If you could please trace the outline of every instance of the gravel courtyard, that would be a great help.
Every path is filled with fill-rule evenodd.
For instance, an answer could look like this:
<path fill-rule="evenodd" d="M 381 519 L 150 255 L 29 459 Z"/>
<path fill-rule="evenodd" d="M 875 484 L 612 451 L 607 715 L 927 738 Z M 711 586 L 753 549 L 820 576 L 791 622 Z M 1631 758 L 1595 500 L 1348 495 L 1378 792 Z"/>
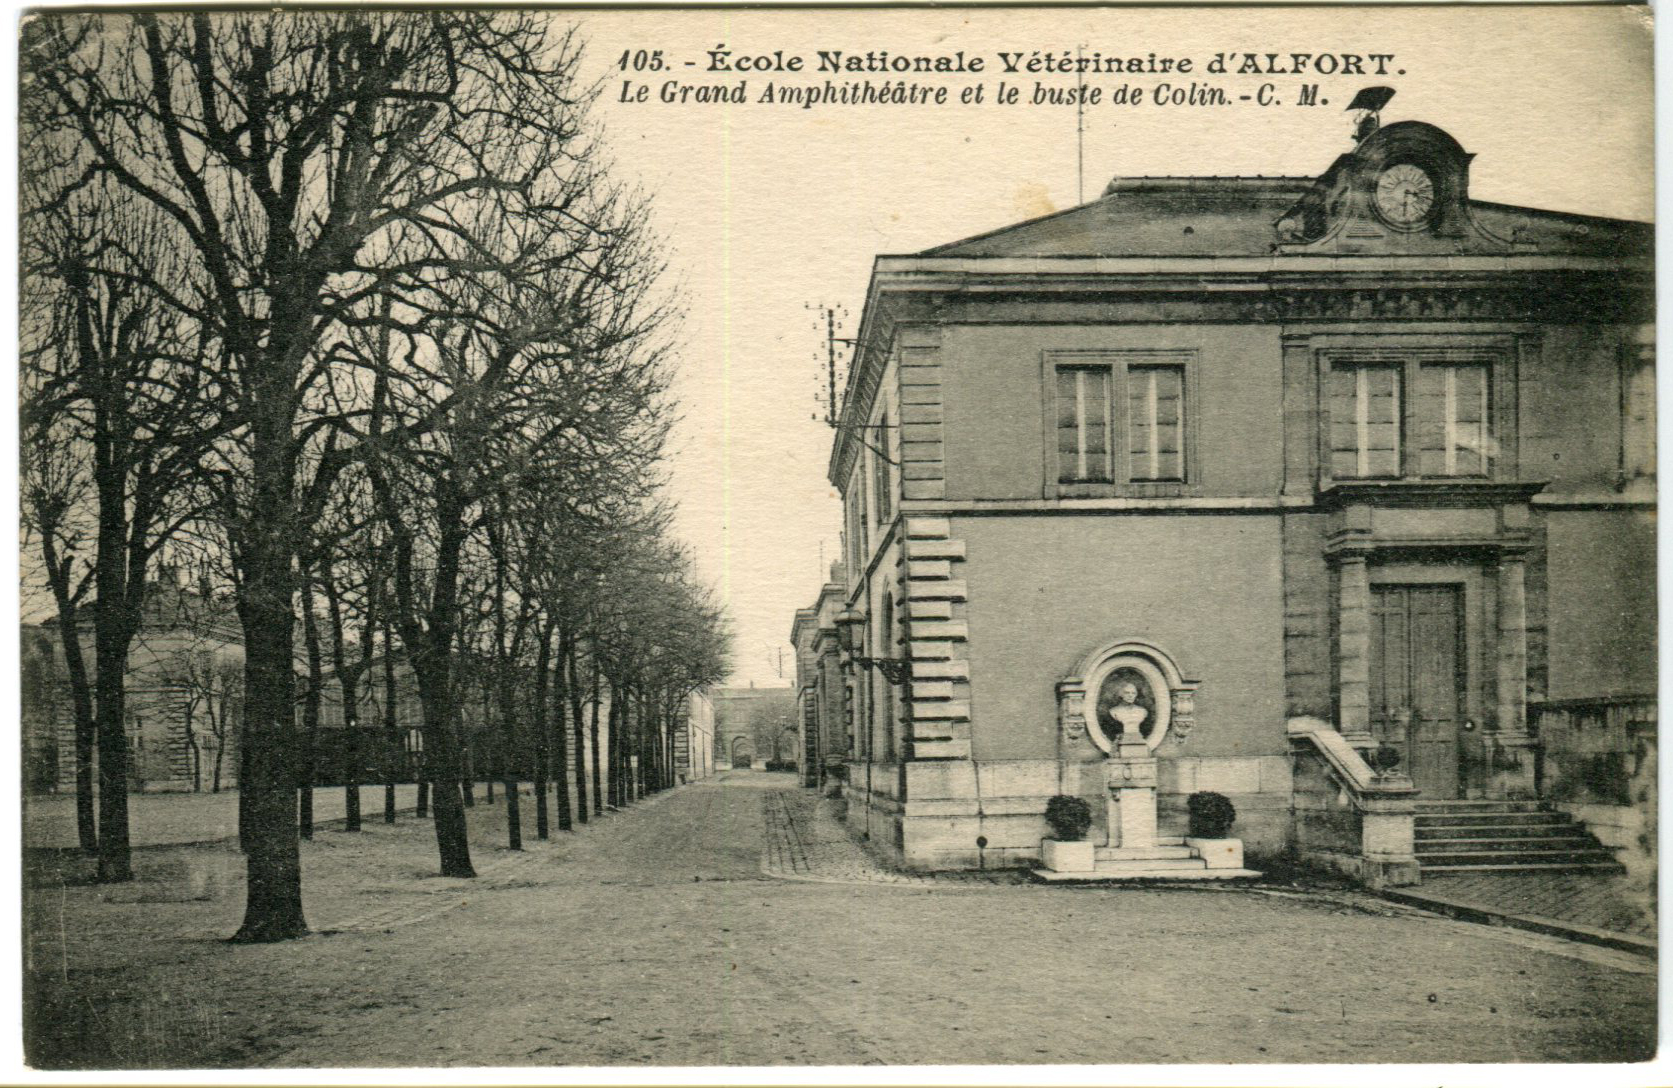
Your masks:
<path fill-rule="evenodd" d="M 1066 888 L 970 879 L 880 883 L 857 869 L 833 880 L 793 879 L 774 846 L 775 826 L 814 819 L 813 799 L 788 776 L 736 771 L 652 798 L 516 855 L 504 850 L 501 805 L 471 810 L 479 879 L 440 879 L 429 825 L 409 815 L 354 835 L 327 828 L 303 846 L 310 938 L 271 947 L 225 945 L 242 911 L 242 861 L 231 843 L 137 850 L 137 883 L 106 888 L 79 883 L 71 854 L 30 854 L 25 1001 L 31 1063 L 42 1068 L 188 1067 L 1288 1062 L 1588 1062 L 1642 1060 L 1654 1053 L 1655 965 L 1634 956 L 1524 933 L 1443 920 L 1352 893 L 1265 889 Z"/>

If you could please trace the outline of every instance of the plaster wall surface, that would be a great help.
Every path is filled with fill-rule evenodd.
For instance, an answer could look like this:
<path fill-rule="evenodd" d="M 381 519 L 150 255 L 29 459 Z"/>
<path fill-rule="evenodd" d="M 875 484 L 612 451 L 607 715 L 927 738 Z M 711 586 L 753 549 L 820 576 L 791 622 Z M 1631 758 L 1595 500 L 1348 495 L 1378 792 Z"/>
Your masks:
<path fill-rule="evenodd" d="M 1549 698 L 1555 700 L 1656 692 L 1655 514 L 1646 511 L 1552 510 L 1546 514 L 1546 553 Z"/>
<path fill-rule="evenodd" d="M 1618 326 L 1573 326 L 1542 327 L 1535 354 L 1518 374 L 1520 475 L 1523 479 L 1549 481 L 1542 495 L 1555 496 L 1576 493 L 1613 493 L 1620 467 L 1622 424 L 1622 355 L 1629 330 Z"/>
<path fill-rule="evenodd" d="M 1050 518 L 968 517 L 956 519 L 954 532 L 966 542 L 973 754 L 977 760 L 1057 758 L 1056 685 L 1089 651 L 1121 637 L 1147 640 L 1171 655 L 1188 677 L 1201 681 L 1196 694 L 1196 724 L 1183 746 L 1165 740 L 1157 755 L 1164 758 L 1275 755 L 1285 753 L 1279 519 L 1268 515 L 1122 515 Z"/>

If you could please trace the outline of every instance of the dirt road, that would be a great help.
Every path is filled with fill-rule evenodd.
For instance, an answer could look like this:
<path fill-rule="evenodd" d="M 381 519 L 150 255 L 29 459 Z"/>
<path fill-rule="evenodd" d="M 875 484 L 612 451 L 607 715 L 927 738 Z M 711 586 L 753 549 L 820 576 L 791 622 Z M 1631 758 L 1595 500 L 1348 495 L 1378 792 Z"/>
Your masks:
<path fill-rule="evenodd" d="M 1011 884 L 900 885 L 814 883 L 773 879 L 763 873 L 763 802 L 794 785 L 788 776 L 735 772 L 663 795 L 516 857 L 496 848 L 492 810 L 473 810 L 482 876 L 476 883 L 436 879 L 425 829 L 417 821 L 322 836 L 305 846 L 311 923 L 322 933 L 284 946 L 232 947 L 215 940 L 235 927 L 243 895 L 233 854 L 204 852 L 176 873 L 165 853 L 144 861 L 141 874 L 212 872 L 200 899 L 169 902 L 167 878 L 133 886 L 128 901 L 109 902 L 90 886 L 39 890 L 32 896 L 30 956 L 54 1050 L 128 1064 L 242 1066 L 580 1065 L 1616 1061 L 1649 1056 L 1656 1022 L 1654 965 L 1546 938 L 1449 922 L 1366 901 L 1254 890 L 1066 888 Z"/>

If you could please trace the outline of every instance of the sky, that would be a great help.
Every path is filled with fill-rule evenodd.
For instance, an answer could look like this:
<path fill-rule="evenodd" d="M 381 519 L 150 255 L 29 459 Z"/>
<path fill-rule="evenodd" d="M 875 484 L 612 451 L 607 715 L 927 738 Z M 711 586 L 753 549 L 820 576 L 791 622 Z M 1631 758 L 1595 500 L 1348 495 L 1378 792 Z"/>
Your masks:
<path fill-rule="evenodd" d="M 839 548 L 840 506 L 826 475 L 832 432 L 815 418 L 825 369 L 821 307 L 838 306 L 857 324 L 874 256 L 916 251 L 1064 208 L 1095 198 L 1113 175 L 1318 174 L 1351 145 L 1347 102 L 1359 87 L 1381 83 L 1397 90 L 1382 120 L 1422 119 L 1444 127 L 1475 155 L 1470 186 L 1477 199 L 1644 220 L 1653 217 L 1650 34 L 1641 14 L 1620 8 L 1337 9 L 732 11 L 577 12 L 587 49 L 586 72 L 606 85 L 597 107 L 620 176 L 644 186 L 687 308 L 677 389 L 682 415 L 672 465 L 679 528 L 728 607 L 735 631 L 734 682 L 779 683 L 795 675 L 788 639 L 795 609 L 811 605 Z M 1072 87 L 1073 77 L 1002 73 L 997 53 L 1065 52 L 1194 58 L 1191 75 L 1090 75 L 1089 87 L 1140 86 L 1148 101 L 1133 107 L 1102 103 L 1083 112 L 1084 166 L 1077 170 L 1076 108 L 1029 102 L 1034 81 Z M 826 80 L 905 78 L 951 91 L 947 105 L 803 107 L 756 102 L 766 83 L 821 84 Z M 1393 54 L 1382 76 L 1208 75 L 1202 67 L 1218 52 Z M 989 69 L 977 75 L 820 75 L 815 50 L 983 55 Z M 1235 97 L 1270 81 L 1281 100 L 1300 82 L 1315 82 L 1329 106 L 1157 106 L 1147 99 L 1163 83 L 1224 86 Z M 741 56 L 803 56 L 801 73 L 708 72 L 710 49 Z M 664 83 L 732 85 L 747 79 L 748 103 L 661 102 Z M 662 72 L 633 70 L 637 50 L 663 50 Z M 1023 100 L 1009 107 L 991 101 L 1001 79 L 1021 88 Z M 960 105 L 959 91 L 986 83 L 984 104 Z"/>
<path fill-rule="evenodd" d="M 853 334 L 875 255 L 910 253 L 1096 199 L 1111 176 L 1155 174 L 1318 174 L 1351 145 L 1345 104 L 1360 87 L 1381 83 L 1397 90 L 1382 120 L 1422 119 L 1440 125 L 1473 153 L 1472 194 L 1480 199 L 1644 220 L 1652 216 L 1650 38 L 1646 17 L 1636 9 L 1484 6 L 1460 8 L 884 9 L 552 11 L 554 22 L 578 24 L 586 47 L 583 77 L 603 86 L 595 109 L 620 179 L 643 187 L 688 314 L 678 333 L 678 426 L 670 461 L 677 527 L 733 618 L 735 683 L 786 683 L 795 673 L 788 640 L 795 609 L 811 605 L 840 546 L 840 501 L 825 476 L 833 432 L 820 421 L 825 374 L 824 307 L 835 307 Z M 1031 103 L 1034 82 L 1066 90 L 1073 76 L 1003 72 L 999 53 L 1061 56 L 1078 48 L 1084 56 L 1193 59 L 1191 74 L 1087 75 L 1087 88 L 1140 87 L 1144 104 L 1088 106 L 1079 124 L 1074 106 Z M 768 84 L 799 86 L 899 78 L 949 91 L 947 105 L 827 105 L 812 109 L 756 101 Z M 1392 55 L 1381 75 L 1210 75 L 1202 69 L 1216 53 Z M 980 56 L 987 68 L 979 74 L 826 75 L 815 72 L 816 51 Z M 1270 83 L 1282 100 L 1307 81 L 1329 105 L 1156 106 L 1149 98 L 1160 84 L 1221 86 L 1235 97 Z M 802 73 L 709 72 L 710 51 L 804 59 Z M 745 104 L 660 101 L 668 82 L 694 87 L 748 83 Z M 1022 92 L 1016 106 L 994 102 L 1001 80 Z M 637 70 L 636 53 L 648 64 L 660 49 L 663 72 Z M 980 84 L 981 104 L 957 101 Z"/>

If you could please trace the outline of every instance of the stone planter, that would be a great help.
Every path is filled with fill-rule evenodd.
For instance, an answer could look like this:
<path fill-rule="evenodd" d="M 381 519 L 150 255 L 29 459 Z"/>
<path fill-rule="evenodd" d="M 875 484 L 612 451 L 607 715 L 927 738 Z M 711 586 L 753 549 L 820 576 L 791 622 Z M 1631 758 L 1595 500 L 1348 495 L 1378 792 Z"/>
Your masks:
<path fill-rule="evenodd" d="M 1090 872 L 1094 870 L 1096 859 L 1096 847 L 1090 840 L 1062 841 L 1048 838 L 1041 840 L 1041 858 L 1043 867 L 1055 872 Z"/>
<path fill-rule="evenodd" d="M 1212 839 L 1207 838 L 1185 837 L 1184 842 L 1198 854 L 1209 869 L 1228 868 L 1243 869 L 1243 845 L 1240 839 L 1234 838 Z"/>

